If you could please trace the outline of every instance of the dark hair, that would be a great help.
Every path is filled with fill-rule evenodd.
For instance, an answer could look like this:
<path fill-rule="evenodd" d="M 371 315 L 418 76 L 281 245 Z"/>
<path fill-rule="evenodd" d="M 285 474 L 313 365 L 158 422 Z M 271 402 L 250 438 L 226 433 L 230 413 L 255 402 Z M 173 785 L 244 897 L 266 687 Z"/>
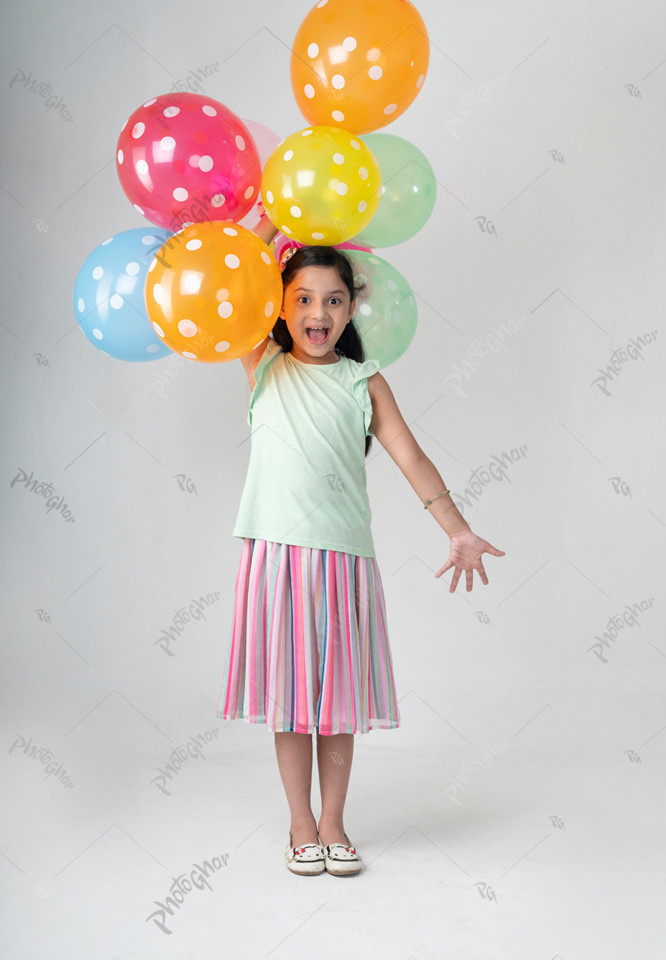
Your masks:
<path fill-rule="evenodd" d="M 344 251 L 332 246 L 310 245 L 299 248 L 287 259 L 282 274 L 283 290 L 295 279 L 299 270 L 312 266 L 332 267 L 336 269 L 342 281 L 349 291 L 350 303 L 365 289 L 365 284 L 355 285 L 353 264 Z M 346 325 L 336 344 L 335 353 L 361 363 L 367 360 L 361 339 L 352 318 Z M 293 340 L 284 319 L 279 316 L 272 330 L 274 340 L 286 353 L 293 349 Z M 365 457 L 371 448 L 372 436 L 368 434 L 365 438 Z"/>

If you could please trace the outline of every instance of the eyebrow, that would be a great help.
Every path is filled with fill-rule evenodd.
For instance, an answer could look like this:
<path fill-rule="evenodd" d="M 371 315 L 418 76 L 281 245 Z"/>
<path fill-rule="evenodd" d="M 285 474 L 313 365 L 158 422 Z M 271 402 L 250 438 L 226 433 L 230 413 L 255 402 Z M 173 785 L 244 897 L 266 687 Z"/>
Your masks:
<path fill-rule="evenodd" d="M 342 293 L 346 292 L 341 289 L 337 289 L 337 290 L 328 291 L 328 295 L 336 294 L 338 293 Z M 300 287 L 296 289 L 295 293 L 296 292 L 300 291 L 307 292 L 307 293 L 312 292 L 309 288 L 306 288 Z"/>

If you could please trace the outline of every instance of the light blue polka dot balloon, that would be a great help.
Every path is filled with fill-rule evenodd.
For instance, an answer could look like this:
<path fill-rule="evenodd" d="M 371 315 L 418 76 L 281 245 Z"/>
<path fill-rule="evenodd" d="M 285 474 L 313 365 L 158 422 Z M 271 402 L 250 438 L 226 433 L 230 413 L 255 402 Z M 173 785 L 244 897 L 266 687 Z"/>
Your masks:
<path fill-rule="evenodd" d="M 155 332 L 147 316 L 144 298 L 145 281 L 149 266 L 162 245 L 173 235 L 169 231 L 157 228 L 135 228 L 113 235 L 92 251 L 81 267 L 75 280 L 73 305 L 76 318 L 84 334 L 95 347 L 115 359 L 131 361 L 146 361 L 159 359 L 174 353 Z"/>

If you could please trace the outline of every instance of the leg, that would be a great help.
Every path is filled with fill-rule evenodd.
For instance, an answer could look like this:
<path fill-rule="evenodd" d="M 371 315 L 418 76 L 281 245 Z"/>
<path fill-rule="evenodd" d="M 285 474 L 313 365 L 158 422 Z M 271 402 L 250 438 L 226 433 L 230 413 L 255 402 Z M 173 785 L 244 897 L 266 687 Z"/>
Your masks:
<path fill-rule="evenodd" d="M 290 834 L 290 847 L 311 842 L 317 843 L 317 830 L 316 823 L 311 807 L 311 788 L 313 752 L 311 734 L 303 734 L 292 732 L 275 732 L 275 746 L 280 774 L 284 786 L 291 815 Z"/>
<path fill-rule="evenodd" d="M 341 734 L 329 736 L 320 735 L 317 729 L 317 751 L 320 787 L 322 803 L 322 812 L 319 822 L 319 833 L 321 841 L 324 845 L 338 842 L 345 843 L 343 813 L 352 764 L 354 741 L 354 734 Z"/>

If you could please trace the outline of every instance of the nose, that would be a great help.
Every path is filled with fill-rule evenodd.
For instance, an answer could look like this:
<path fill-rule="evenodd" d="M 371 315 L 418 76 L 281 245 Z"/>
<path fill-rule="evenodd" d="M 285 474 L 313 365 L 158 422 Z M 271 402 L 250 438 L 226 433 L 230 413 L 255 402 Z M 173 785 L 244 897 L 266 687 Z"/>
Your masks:
<path fill-rule="evenodd" d="M 313 297 L 311 300 L 308 313 L 310 317 L 317 320 L 322 319 L 327 315 L 327 306 L 326 301 Z"/>

